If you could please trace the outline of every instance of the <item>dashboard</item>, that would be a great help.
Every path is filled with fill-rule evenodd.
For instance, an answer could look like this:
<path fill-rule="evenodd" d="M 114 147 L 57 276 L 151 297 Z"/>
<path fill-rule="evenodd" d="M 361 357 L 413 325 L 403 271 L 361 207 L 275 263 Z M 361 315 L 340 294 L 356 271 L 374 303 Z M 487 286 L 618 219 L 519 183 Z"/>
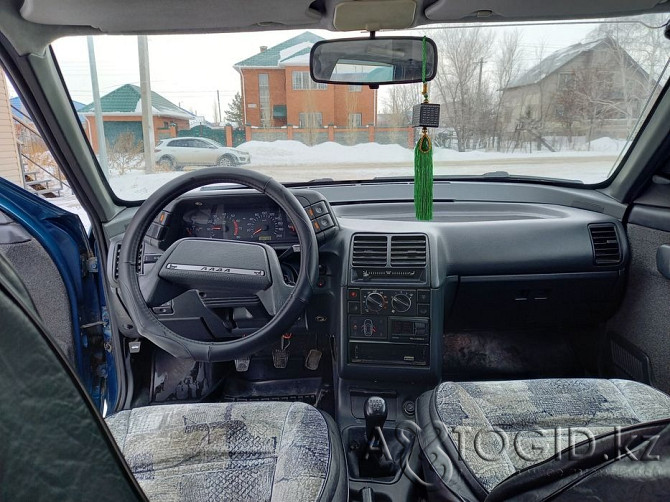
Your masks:
<path fill-rule="evenodd" d="M 629 253 L 618 207 L 591 191 L 586 196 L 554 187 L 453 183 L 436 186 L 433 221 L 415 221 L 411 184 L 355 187 L 325 187 L 293 190 L 312 222 L 319 245 L 319 277 L 304 317 L 291 329 L 294 335 L 316 334 L 335 338 L 339 376 L 350 379 L 387 378 L 435 379 L 440 375 L 443 352 L 443 334 L 448 331 L 535 330 L 539 335 L 547 329 L 595 326 L 609 318 L 621 299 Z M 170 245 L 184 237 L 236 240 L 268 244 L 277 251 L 285 278 L 295 277 L 300 258 L 299 249 L 288 250 L 298 242 L 291 220 L 270 198 L 258 192 L 220 189 L 189 192 L 166 207 L 147 232 L 138 273 L 144 274 Z M 204 339 L 217 336 L 219 316 L 237 327 L 237 336 L 254 330 L 257 312 L 248 315 L 234 302 L 239 299 L 201 294 L 197 303 L 185 298 L 153 309 L 163 323 Z M 109 265 L 112 284 L 117 284 L 117 259 L 121 234 L 111 242 L 116 246 Z M 617 260 L 607 257 L 613 242 L 617 248 Z M 137 336 L 129 327 L 128 337 Z"/>
<path fill-rule="evenodd" d="M 225 203 L 221 201 L 209 202 L 199 200 L 195 201 L 184 201 L 181 208 L 183 212 L 181 218 L 181 237 L 195 237 L 219 239 L 227 239 L 254 242 L 292 244 L 298 242 L 295 227 L 286 214 L 277 206 L 269 202 L 255 204 Z"/>

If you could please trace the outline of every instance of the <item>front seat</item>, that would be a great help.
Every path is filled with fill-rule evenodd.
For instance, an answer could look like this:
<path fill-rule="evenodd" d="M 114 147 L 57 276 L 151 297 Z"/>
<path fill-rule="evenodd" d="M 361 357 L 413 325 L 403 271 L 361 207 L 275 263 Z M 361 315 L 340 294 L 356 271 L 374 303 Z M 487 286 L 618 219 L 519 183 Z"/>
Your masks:
<path fill-rule="evenodd" d="M 670 396 L 646 385 L 626 380 L 586 379 L 539 379 L 531 380 L 487 382 L 446 382 L 418 398 L 416 412 L 425 477 L 429 487 L 429 499 L 433 501 L 560 500 L 667 500 L 670 484 Z"/>
<path fill-rule="evenodd" d="M 224 403 L 158 406 L 122 411 L 107 418 L 107 425 L 98 413 L 61 351 L 47 333 L 23 284 L 6 260 L 0 255 L 0 429 L 0 500 L 119 501 L 141 500 L 178 501 L 229 500 L 234 501 L 289 500 L 293 501 L 346 500 L 348 491 L 346 467 L 342 447 L 333 420 L 304 403 Z"/>

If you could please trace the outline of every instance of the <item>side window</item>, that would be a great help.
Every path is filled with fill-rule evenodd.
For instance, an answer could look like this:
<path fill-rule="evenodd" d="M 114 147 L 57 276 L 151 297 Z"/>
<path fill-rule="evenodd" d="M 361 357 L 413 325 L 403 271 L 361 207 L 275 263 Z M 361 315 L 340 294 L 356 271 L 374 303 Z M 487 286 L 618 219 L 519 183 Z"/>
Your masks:
<path fill-rule="evenodd" d="M 192 140 L 193 144 L 193 147 L 198 148 L 213 148 L 212 145 L 205 141 L 199 140 Z"/>
<path fill-rule="evenodd" d="M 170 147 L 185 147 L 185 140 L 173 140 L 167 145 Z"/>
<path fill-rule="evenodd" d="M 88 227 L 88 217 L 73 194 L 70 186 L 33 121 L 27 109 L 17 94 L 0 66 L 0 177 L 21 187 L 30 193 L 37 195 L 62 208 L 79 215 L 84 225 Z M 79 119 L 86 128 L 86 119 L 82 114 L 78 114 Z"/>

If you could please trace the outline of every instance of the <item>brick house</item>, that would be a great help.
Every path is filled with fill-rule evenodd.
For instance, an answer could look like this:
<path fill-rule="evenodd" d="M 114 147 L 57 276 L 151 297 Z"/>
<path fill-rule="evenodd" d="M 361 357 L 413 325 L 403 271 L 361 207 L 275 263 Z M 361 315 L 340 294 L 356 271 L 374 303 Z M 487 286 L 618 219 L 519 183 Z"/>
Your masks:
<path fill-rule="evenodd" d="M 316 83 L 311 80 L 309 72 L 309 53 L 313 44 L 323 38 L 309 32 L 305 32 L 270 48 L 262 47 L 259 53 L 234 65 L 235 69 L 240 72 L 245 125 L 257 127 L 281 127 L 289 125 L 305 128 L 319 128 L 331 125 L 343 128 L 357 128 L 376 124 L 376 91 L 364 86 L 333 85 Z"/>
<path fill-rule="evenodd" d="M 106 139 L 111 146 L 122 133 L 131 133 L 139 143 L 143 138 L 142 125 L 142 108 L 140 87 L 130 84 L 126 84 L 100 98 Z M 177 137 L 179 130 L 189 129 L 189 120 L 196 118 L 193 114 L 181 108 L 157 93 L 152 91 L 152 106 L 155 140 Z M 86 132 L 93 148 L 97 153 L 98 147 L 97 133 L 94 115 L 94 104 L 90 103 L 79 110 L 79 114 L 87 117 L 88 125 Z"/>

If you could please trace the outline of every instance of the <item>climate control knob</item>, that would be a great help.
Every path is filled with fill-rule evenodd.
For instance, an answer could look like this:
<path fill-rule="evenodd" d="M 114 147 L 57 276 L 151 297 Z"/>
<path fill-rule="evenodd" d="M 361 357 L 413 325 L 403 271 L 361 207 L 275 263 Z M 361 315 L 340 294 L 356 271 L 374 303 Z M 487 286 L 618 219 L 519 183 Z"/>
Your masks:
<path fill-rule="evenodd" d="M 410 297 L 406 294 L 401 293 L 393 296 L 391 303 L 393 310 L 400 313 L 407 312 L 411 308 L 412 302 Z"/>
<path fill-rule="evenodd" d="M 382 294 L 377 292 L 373 292 L 368 294 L 365 300 L 365 305 L 368 310 L 372 312 L 380 312 L 384 307 L 384 298 Z"/>

